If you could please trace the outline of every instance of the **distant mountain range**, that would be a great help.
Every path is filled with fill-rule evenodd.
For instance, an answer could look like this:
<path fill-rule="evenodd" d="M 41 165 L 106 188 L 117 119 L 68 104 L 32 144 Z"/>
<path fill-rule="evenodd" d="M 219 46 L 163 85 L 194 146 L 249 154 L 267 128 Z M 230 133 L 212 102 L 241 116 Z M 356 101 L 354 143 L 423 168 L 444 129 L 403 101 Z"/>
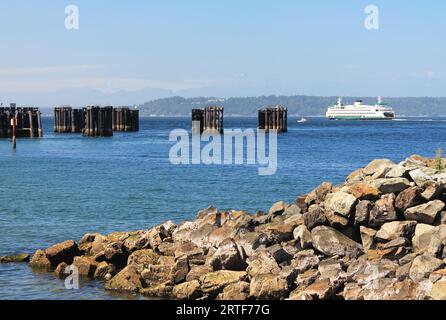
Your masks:
<path fill-rule="evenodd" d="M 190 114 L 193 108 L 200 108 L 209 105 L 218 105 L 225 108 L 225 115 L 230 116 L 256 116 L 258 109 L 266 106 L 281 105 L 288 107 L 289 111 L 289 115 L 308 116 L 320 116 L 324 115 L 328 106 L 336 104 L 338 97 L 298 96 L 273 96 L 220 98 L 210 97 L 185 98 L 181 97 L 172 97 L 153 100 L 140 105 L 141 116 L 185 116 Z M 442 116 L 446 116 L 446 98 L 435 98 L 425 97 L 415 98 L 409 97 L 407 98 L 384 98 L 383 101 L 389 104 L 395 111 L 398 117 L 404 116 L 411 117 L 419 117 L 426 116 L 431 117 Z M 349 104 L 359 99 L 363 100 L 367 104 L 374 104 L 378 101 L 376 97 L 343 97 L 343 104 Z"/>

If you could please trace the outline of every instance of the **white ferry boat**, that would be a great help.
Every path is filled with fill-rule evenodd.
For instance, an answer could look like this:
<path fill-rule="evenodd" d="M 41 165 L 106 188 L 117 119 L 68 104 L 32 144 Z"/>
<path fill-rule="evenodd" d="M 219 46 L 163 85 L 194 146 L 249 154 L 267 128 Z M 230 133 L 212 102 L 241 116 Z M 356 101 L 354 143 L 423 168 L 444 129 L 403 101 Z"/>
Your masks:
<path fill-rule="evenodd" d="M 378 101 L 376 105 L 364 105 L 362 100 L 358 100 L 352 105 L 343 105 L 341 97 L 340 99 L 339 97 L 337 105 L 329 107 L 326 114 L 326 117 L 333 120 L 391 120 L 395 118 L 395 113 L 392 108 L 387 105 L 388 104 L 383 103 L 381 97 L 378 97 Z"/>

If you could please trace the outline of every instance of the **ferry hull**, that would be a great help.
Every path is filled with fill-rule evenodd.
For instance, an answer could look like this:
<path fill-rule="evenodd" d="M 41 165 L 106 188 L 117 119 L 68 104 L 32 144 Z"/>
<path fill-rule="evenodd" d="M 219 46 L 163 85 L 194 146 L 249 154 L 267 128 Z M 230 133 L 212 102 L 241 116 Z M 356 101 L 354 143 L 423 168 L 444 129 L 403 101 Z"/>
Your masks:
<path fill-rule="evenodd" d="M 327 118 L 331 120 L 392 120 L 395 118 L 393 117 L 362 117 L 344 116 L 339 116 L 333 117 L 331 116 Z"/>

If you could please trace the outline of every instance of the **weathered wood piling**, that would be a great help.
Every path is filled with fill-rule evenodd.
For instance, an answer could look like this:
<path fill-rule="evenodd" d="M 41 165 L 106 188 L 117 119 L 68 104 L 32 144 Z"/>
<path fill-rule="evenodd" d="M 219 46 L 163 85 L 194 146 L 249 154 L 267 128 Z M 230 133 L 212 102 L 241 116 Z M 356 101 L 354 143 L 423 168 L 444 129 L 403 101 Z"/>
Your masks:
<path fill-rule="evenodd" d="M 193 132 L 200 132 L 200 134 L 206 131 L 216 131 L 222 134 L 224 129 L 224 107 L 219 107 L 212 106 L 202 109 L 193 109 L 192 112 Z"/>
<path fill-rule="evenodd" d="M 38 108 L 30 107 L 16 107 L 16 104 L 11 104 L 10 107 L 0 107 L 0 138 L 13 138 L 14 136 L 20 138 L 30 138 L 41 137 L 43 136 L 43 132 L 41 120 L 41 114 Z"/>
<path fill-rule="evenodd" d="M 64 106 L 66 107 L 56 107 L 54 110 L 54 119 L 55 123 L 54 128 L 54 132 L 59 133 L 81 133 L 84 125 L 84 119 L 83 110 L 79 109 L 74 109 L 70 107 Z"/>
<path fill-rule="evenodd" d="M 85 115 L 82 109 L 74 109 L 72 110 L 71 127 L 71 132 L 74 133 L 82 133 L 84 127 L 85 119 Z"/>
<path fill-rule="evenodd" d="M 139 110 L 132 110 L 126 107 L 120 108 L 105 107 L 105 108 L 91 106 L 81 109 L 74 109 L 70 107 L 56 107 L 54 110 L 54 131 L 58 133 L 82 133 L 86 136 L 112 136 L 114 131 L 132 132 L 139 131 Z"/>
<path fill-rule="evenodd" d="M 113 120 L 113 107 L 106 107 L 90 106 L 83 109 L 85 120 L 84 126 L 82 134 L 85 136 L 113 136 Z"/>
<path fill-rule="evenodd" d="M 60 133 L 64 133 L 71 132 L 71 128 L 72 108 L 70 107 L 59 107 L 54 109 L 54 117 L 55 119 L 54 132 Z"/>
<path fill-rule="evenodd" d="M 258 128 L 266 131 L 267 132 L 271 130 L 275 130 L 279 133 L 287 132 L 287 125 L 288 121 L 287 117 L 288 109 L 282 106 L 276 106 L 274 107 L 270 107 L 258 110 Z"/>
<path fill-rule="evenodd" d="M 135 109 L 131 110 L 130 108 L 126 107 L 113 108 L 113 131 L 130 132 L 134 132 L 139 131 L 139 110 Z"/>

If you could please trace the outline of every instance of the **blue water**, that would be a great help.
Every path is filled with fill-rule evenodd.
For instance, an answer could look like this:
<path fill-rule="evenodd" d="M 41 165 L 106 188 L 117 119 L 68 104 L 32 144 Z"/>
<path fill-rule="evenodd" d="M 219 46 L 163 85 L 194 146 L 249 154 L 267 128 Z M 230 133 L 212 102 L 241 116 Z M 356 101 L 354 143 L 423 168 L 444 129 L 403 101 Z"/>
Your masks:
<path fill-rule="evenodd" d="M 289 132 L 278 137 L 278 172 L 273 176 L 258 176 L 258 166 L 172 165 L 167 157 L 173 142 L 169 142 L 169 132 L 175 128 L 190 129 L 190 118 L 153 118 L 141 120 L 141 131 L 137 133 L 117 133 L 111 138 L 84 138 L 79 135 L 52 134 L 53 119 L 46 117 L 43 121 L 45 137 L 39 140 L 18 140 L 17 151 L 12 151 L 10 141 L 0 139 L 0 255 L 29 252 L 69 239 L 77 240 L 88 231 L 106 234 L 110 232 L 144 229 L 169 219 L 177 222 L 194 218 L 198 210 L 213 204 L 222 209 L 266 210 L 277 200 L 293 201 L 297 195 L 304 194 L 323 181 L 342 182 L 347 174 L 375 158 L 389 158 L 397 162 L 414 153 L 432 157 L 440 146 L 446 151 L 446 121 L 442 119 L 407 119 L 403 121 L 365 122 L 331 121 L 311 117 L 306 123 L 298 124 L 296 119 L 289 119 Z M 129 298 L 105 293 L 101 282 L 84 282 L 79 290 L 65 290 L 63 282 L 50 275 L 34 273 L 25 265 L 0 265 L 0 299 L 104 299 Z M 256 128 L 256 118 L 225 118 L 225 128 Z"/>

